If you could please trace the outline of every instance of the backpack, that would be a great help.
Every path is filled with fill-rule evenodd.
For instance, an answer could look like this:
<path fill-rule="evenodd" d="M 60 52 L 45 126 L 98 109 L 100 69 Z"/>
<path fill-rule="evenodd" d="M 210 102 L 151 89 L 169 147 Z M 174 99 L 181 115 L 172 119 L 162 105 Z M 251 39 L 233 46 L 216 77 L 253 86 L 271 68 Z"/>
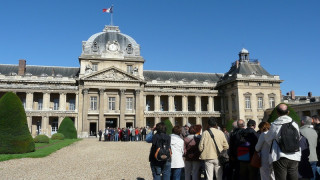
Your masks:
<path fill-rule="evenodd" d="M 250 161 L 250 147 L 251 143 L 246 139 L 247 133 L 245 132 L 241 132 L 240 135 L 240 142 L 237 148 L 237 158 L 239 161 L 243 161 L 248 162 Z"/>
<path fill-rule="evenodd" d="M 196 137 L 192 137 L 194 138 L 192 139 L 187 143 L 186 144 L 186 150 L 184 154 L 184 157 L 188 160 L 199 160 L 200 152 L 198 148 L 198 147 L 200 140 L 200 139 Z M 193 141 L 195 141 L 195 145 L 191 146 L 188 145 Z"/>
<path fill-rule="evenodd" d="M 298 131 L 293 125 L 293 119 L 291 122 L 283 124 L 280 129 L 279 134 L 278 140 L 276 140 L 280 148 L 283 153 L 294 153 L 300 151 L 299 142 L 300 137 Z"/>
<path fill-rule="evenodd" d="M 165 139 L 160 136 L 161 137 L 156 144 L 155 153 L 154 157 L 155 157 L 156 160 L 161 161 L 165 161 L 170 160 L 172 152 L 171 151 L 170 145 L 167 144 Z"/>

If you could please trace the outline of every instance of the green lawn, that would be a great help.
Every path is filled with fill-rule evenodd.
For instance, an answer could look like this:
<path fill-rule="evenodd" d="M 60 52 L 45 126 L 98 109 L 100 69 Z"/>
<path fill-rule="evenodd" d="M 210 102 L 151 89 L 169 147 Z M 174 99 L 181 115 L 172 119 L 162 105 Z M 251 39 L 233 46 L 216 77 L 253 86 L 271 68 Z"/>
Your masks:
<path fill-rule="evenodd" d="M 36 150 L 35 152 L 26 153 L 22 154 L 0 154 L 0 161 L 4 161 L 12 159 L 25 158 L 38 158 L 47 156 L 56 151 L 73 143 L 82 139 L 74 139 L 56 140 L 51 140 L 50 138 L 50 142 L 48 144 L 46 143 L 37 143 L 35 144 Z"/>

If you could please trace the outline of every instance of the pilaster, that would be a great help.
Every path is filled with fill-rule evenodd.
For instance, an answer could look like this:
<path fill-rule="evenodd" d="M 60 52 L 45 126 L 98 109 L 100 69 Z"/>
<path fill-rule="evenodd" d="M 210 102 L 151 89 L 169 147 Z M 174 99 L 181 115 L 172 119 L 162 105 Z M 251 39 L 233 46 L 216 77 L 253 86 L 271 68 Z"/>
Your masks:
<path fill-rule="evenodd" d="M 33 92 L 27 92 L 26 95 L 26 110 L 30 110 L 29 111 L 33 109 Z"/>
<path fill-rule="evenodd" d="M 89 106 L 88 97 L 88 91 L 89 91 L 88 89 L 84 89 L 83 92 L 83 118 L 82 116 L 83 124 L 83 132 L 85 132 L 89 134 L 89 126 L 88 128 L 89 122 L 87 121 L 88 111 Z"/>
<path fill-rule="evenodd" d="M 50 100 L 50 93 L 48 92 L 44 92 L 43 95 L 43 110 L 48 111 L 49 110 Z"/>
<path fill-rule="evenodd" d="M 126 106 L 125 91 L 127 90 L 123 89 L 120 89 L 120 127 L 125 127 L 126 123 L 125 122 L 125 118 Z"/>
<path fill-rule="evenodd" d="M 105 129 L 105 125 L 104 121 L 105 123 L 104 116 L 104 101 L 105 97 L 104 99 L 105 92 L 104 94 L 105 89 L 99 89 L 99 118 L 98 131 L 101 130 Z"/>
<path fill-rule="evenodd" d="M 183 97 L 182 95 L 182 110 L 183 112 L 187 112 L 188 110 L 188 98 L 185 94 Z"/>

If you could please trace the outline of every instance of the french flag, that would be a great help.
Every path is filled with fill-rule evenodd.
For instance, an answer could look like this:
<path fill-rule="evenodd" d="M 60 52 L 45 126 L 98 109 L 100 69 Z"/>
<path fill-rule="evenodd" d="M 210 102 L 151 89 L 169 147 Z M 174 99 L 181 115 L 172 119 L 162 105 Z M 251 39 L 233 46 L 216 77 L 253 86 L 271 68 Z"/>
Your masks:
<path fill-rule="evenodd" d="M 103 9 L 103 12 L 109 13 L 113 13 L 113 6 L 111 6 L 111 7 L 107 9 Z"/>

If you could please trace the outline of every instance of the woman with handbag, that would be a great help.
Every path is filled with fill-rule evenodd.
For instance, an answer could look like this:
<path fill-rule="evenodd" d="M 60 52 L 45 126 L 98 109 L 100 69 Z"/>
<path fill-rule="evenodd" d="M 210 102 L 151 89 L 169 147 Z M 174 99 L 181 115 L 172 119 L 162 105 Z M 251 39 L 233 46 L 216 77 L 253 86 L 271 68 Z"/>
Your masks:
<path fill-rule="evenodd" d="M 188 136 L 184 138 L 184 148 L 185 168 L 185 180 L 191 180 L 189 179 L 195 180 L 199 180 L 200 176 L 199 172 L 201 164 L 201 160 L 199 159 L 200 155 L 200 153 L 199 148 L 198 148 L 201 137 L 200 133 L 201 133 L 202 126 L 200 125 L 192 125 L 189 129 L 189 134 Z"/>
<path fill-rule="evenodd" d="M 273 165 L 269 163 L 269 156 L 270 146 L 265 140 L 265 138 L 264 138 L 270 128 L 270 124 L 267 122 L 261 122 L 258 127 L 261 133 L 261 134 L 255 147 L 256 152 L 260 152 L 257 154 L 260 154 L 261 162 L 260 172 L 261 180 L 274 180 L 275 178 L 272 166 Z"/>

